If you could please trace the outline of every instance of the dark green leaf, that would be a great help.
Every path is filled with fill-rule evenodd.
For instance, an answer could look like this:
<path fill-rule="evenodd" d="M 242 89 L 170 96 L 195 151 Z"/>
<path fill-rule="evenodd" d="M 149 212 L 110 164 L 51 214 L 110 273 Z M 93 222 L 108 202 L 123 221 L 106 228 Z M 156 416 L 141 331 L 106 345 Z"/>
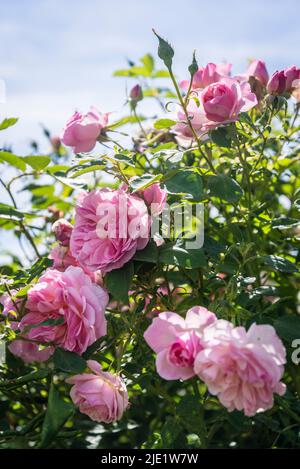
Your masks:
<path fill-rule="evenodd" d="M 154 242 L 150 241 L 144 249 L 142 250 L 137 251 L 133 259 L 134 260 L 145 262 L 155 263 L 156 265 L 158 258 L 158 250 L 156 245 Z"/>
<path fill-rule="evenodd" d="M 232 203 L 237 203 L 243 194 L 243 191 L 239 184 L 233 179 L 228 176 L 224 175 L 219 175 L 215 176 L 208 176 L 208 188 L 210 192 L 210 195 Z"/>
<path fill-rule="evenodd" d="M 268 255 L 270 256 L 266 256 L 262 257 L 262 261 L 264 265 L 271 267 L 281 272 L 287 273 L 291 273 L 298 272 L 297 266 L 288 260 L 278 256 L 272 255 Z"/>
<path fill-rule="evenodd" d="M 169 193 L 174 194 L 186 194 L 191 198 L 196 201 L 200 200 L 202 196 L 203 190 L 202 178 L 198 172 L 191 170 L 180 170 L 173 175 L 169 178 L 166 178 L 165 183 L 167 189 Z"/>
<path fill-rule="evenodd" d="M 285 340 L 291 342 L 295 339 L 299 339 L 300 337 L 300 316 L 295 315 L 293 316 L 289 315 L 285 315 L 276 320 L 275 319 L 274 326 L 275 328 L 280 337 Z"/>
<path fill-rule="evenodd" d="M 52 383 L 49 394 L 48 401 L 47 409 L 45 417 L 42 428 L 41 437 L 40 447 L 43 448 L 48 447 L 59 431 L 70 417 L 74 411 L 74 407 L 73 405 L 62 400 L 62 399 Z"/>
<path fill-rule="evenodd" d="M 134 263 L 130 262 L 120 269 L 116 269 L 111 271 L 107 273 L 105 277 L 106 285 L 113 298 L 124 303 L 128 304 L 128 294 L 134 272 L 133 264 Z"/>
<path fill-rule="evenodd" d="M 220 127 L 220 128 L 212 130 L 211 133 L 211 138 L 214 143 L 221 147 L 230 147 L 231 145 L 231 138 L 230 134 L 227 129 L 227 127 Z"/>
<path fill-rule="evenodd" d="M 55 367 L 63 371 L 73 373 L 81 373 L 85 370 L 86 366 L 86 361 L 82 357 L 75 353 L 61 349 L 62 348 L 56 348 L 55 352 L 53 356 Z"/>
<path fill-rule="evenodd" d="M 181 246 L 175 243 L 168 243 L 160 248 L 159 253 L 159 262 L 165 264 L 170 265 L 174 265 L 179 266 L 185 268 L 197 268 L 206 266 L 206 260 L 203 249 L 190 249 L 188 250 Z"/>

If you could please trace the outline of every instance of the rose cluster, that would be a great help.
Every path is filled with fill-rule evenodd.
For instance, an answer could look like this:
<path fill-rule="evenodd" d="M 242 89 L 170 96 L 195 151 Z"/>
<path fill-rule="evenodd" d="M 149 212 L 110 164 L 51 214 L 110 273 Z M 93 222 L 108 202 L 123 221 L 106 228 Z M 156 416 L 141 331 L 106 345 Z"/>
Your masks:
<path fill-rule="evenodd" d="M 265 63 L 261 60 L 254 60 L 244 74 L 230 77 L 231 64 L 218 64 L 210 63 L 196 71 L 191 84 L 186 79 L 180 83 L 181 87 L 185 92 L 189 92 L 187 107 L 188 119 L 183 109 L 178 112 L 177 118 L 178 122 L 174 129 L 180 143 L 187 143 L 194 139 L 195 134 L 200 138 L 204 137 L 209 130 L 237 121 L 241 112 L 246 112 L 257 106 L 266 93 L 273 95 L 292 95 L 298 100 L 300 87 L 300 69 L 294 65 L 284 70 L 275 72 L 270 79 Z"/>
<path fill-rule="evenodd" d="M 285 392 L 285 385 L 280 381 L 283 376 L 286 352 L 282 343 L 272 326 L 252 324 L 247 332 L 244 327 L 235 327 L 229 322 L 225 320 L 218 320 L 215 314 L 202 307 L 196 306 L 187 311 L 185 319 L 173 312 L 163 312 L 159 314 L 145 332 L 144 337 L 146 341 L 156 354 L 156 365 L 157 371 L 161 377 L 167 380 L 181 379 L 186 380 L 196 375 L 206 384 L 210 394 L 217 396 L 221 403 L 230 411 L 236 409 L 244 412 L 246 416 L 252 416 L 259 412 L 269 409 L 273 406 L 273 398 L 274 392 L 282 396 Z"/>
<path fill-rule="evenodd" d="M 15 290 L 3 295 L 0 300 L 3 306 L 3 314 L 9 318 L 13 329 L 19 333 L 9 346 L 10 351 L 27 363 L 47 361 L 58 347 L 81 355 L 98 339 L 106 335 L 107 329 L 105 310 L 110 298 L 103 284 L 103 277 L 107 272 L 121 267 L 133 257 L 136 251 L 145 247 L 149 240 L 151 217 L 148 210 L 152 204 L 154 215 L 161 213 L 165 204 L 167 192 L 157 184 L 153 185 L 135 195 L 127 193 L 128 186 L 115 190 L 101 189 L 81 194 L 77 202 L 74 226 L 65 219 L 58 219 L 51 228 L 58 243 L 51 251 L 50 257 L 53 261 L 53 267 L 48 269 L 28 291 L 26 300 L 19 299 Z M 89 415 L 92 419 L 107 422 L 119 419 L 129 402 L 125 385 L 120 377 L 101 370 L 100 364 L 89 360 L 88 365 L 95 375 L 84 374 L 69 380 L 74 386 L 71 392 L 71 397 L 81 410 Z"/>

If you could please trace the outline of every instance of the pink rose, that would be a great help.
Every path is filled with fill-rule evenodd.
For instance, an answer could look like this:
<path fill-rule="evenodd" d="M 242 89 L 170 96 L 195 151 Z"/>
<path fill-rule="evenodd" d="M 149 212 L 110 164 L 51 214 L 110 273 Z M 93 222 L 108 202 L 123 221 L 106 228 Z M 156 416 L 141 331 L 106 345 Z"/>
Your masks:
<path fill-rule="evenodd" d="M 235 327 L 227 321 L 219 320 L 211 327 L 205 329 L 203 335 L 203 348 L 196 357 L 194 367 L 195 372 L 207 385 L 210 393 L 217 396 L 220 401 L 229 411 L 238 410 L 243 410 L 246 416 L 253 416 L 259 411 L 267 410 L 273 406 L 273 393 L 283 395 L 285 391 L 285 385 L 280 382 L 284 372 L 285 356 L 285 350 L 273 327 L 269 325 L 259 325 L 253 324 L 247 332 L 244 327 Z"/>
<path fill-rule="evenodd" d="M 147 205 L 151 210 L 151 215 L 154 216 L 161 214 L 165 206 L 167 197 L 167 190 L 161 188 L 159 183 L 154 183 L 143 191 L 142 194 L 145 201 Z"/>
<path fill-rule="evenodd" d="M 85 373 L 74 376 L 65 380 L 69 383 L 74 385 L 71 389 L 70 395 L 75 405 L 79 407 L 80 412 L 86 414 L 93 420 L 98 422 L 111 423 L 120 420 L 124 412 L 128 406 L 128 393 L 124 382 L 119 376 L 108 372 L 104 372 L 100 364 L 93 360 L 87 360 L 88 366 L 93 373 Z"/>
<path fill-rule="evenodd" d="M 76 208 L 75 222 L 70 244 L 71 251 L 79 263 L 92 271 L 99 269 L 104 273 L 121 267 L 133 257 L 136 251 L 144 248 L 147 244 L 149 239 L 150 219 L 145 202 L 136 195 L 127 194 L 124 190 L 97 189 L 82 196 L 78 201 Z"/>
<path fill-rule="evenodd" d="M 249 110 L 257 104 L 257 99 L 255 94 L 251 92 L 250 84 L 246 82 L 239 83 L 236 79 L 224 78 L 218 82 L 206 87 L 202 92 L 200 98 L 204 113 L 208 120 L 219 123 L 227 123 L 236 121 L 240 112 L 245 112 Z M 209 124 L 205 126 L 209 128 Z"/>
<path fill-rule="evenodd" d="M 26 340 L 16 339 L 10 343 L 8 347 L 11 353 L 17 356 L 22 359 L 25 363 L 38 362 L 43 362 L 47 360 L 52 355 L 54 351 L 54 347 L 49 347 L 43 348 L 39 346 L 39 344 L 32 343 Z M 3 306 L 3 316 L 9 316 L 11 320 L 10 325 L 12 330 L 16 330 L 20 328 L 20 323 L 16 320 L 18 316 L 20 310 L 25 300 L 22 298 L 17 299 L 13 301 L 7 293 L 1 296 L 0 301 Z M 17 292 L 16 290 L 12 290 L 11 293 L 14 296 Z"/>
<path fill-rule="evenodd" d="M 62 246 L 69 246 L 69 243 L 71 235 L 73 228 L 72 224 L 67 221 L 68 220 L 62 219 L 58 219 L 52 226 L 52 231 L 54 234 L 57 241 L 59 241 Z"/>
<path fill-rule="evenodd" d="M 187 110 L 189 119 L 192 126 L 196 134 L 200 137 L 205 133 L 204 127 L 209 122 L 202 109 L 199 107 L 194 99 L 190 99 L 187 106 Z M 180 145 L 190 144 L 194 137 L 193 133 L 187 120 L 185 113 L 181 109 L 177 115 L 178 123 L 173 127 L 174 132 L 178 137 Z"/>
<path fill-rule="evenodd" d="M 88 152 L 92 150 L 95 146 L 100 133 L 103 132 L 108 123 L 108 113 L 101 113 L 94 107 L 92 107 L 90 112 L 83 114 L 76 111 L 71 118 L 67 121 L 66 125 L 61 134 L 61 140 L 64 145 L 72 147 L 72 148 L 75 153 Z"/>
<path fill-rule="evenodd" d="M 70 266 L 63 272 L 56 270 L 50 269 L 43 274 L 36 285 L 29 290 L 26 305 L 27 314 L 21 319 L 20 329 L 24 330 L 27 326 L 40 324 L 48 320 L 62 320 L 61 324 L 39 326 L 26 330 L 26 338 L 44 343 L 51 342 L 67 350 L 81 354 L 95 341 L 106 334 L 106 320 L 104 314 L 108 301 L 108 294 L 103 288 L 93 283 L 87 274 L 79 267 Z"/>
<path fill-rule="evenodd" d="M 66 270 L 67 267 L 72 266 L 79 266 L 79 264 L 73 255 L 72 255 L 68 246 L 56 245 L 51 250 L 49 256 L 49 258 L 53 260 L 53 269 L 54 269 L 62 271 Z"/>
<path fill-rule="evenodd" d="M 194 366 L 194 360 L 197 355 L 203 348 L 201 339 L 204 329 L 216 320 L 216 316 L 205 308 L 196 306 L 187 311 L 186 320 L 174 312 L 163 312 L 159 314 L 145 332 L 144 337 L 147 343 L 157 355 L 156 360 L 156 366 L 158 374 L 163 378 L 167 380 L 171 380 L 180 379 L 185 380 L 190 378 L 195 375 Z"/>
<path fill-rule="evenodd" d="M 232 65 L 227 63 L 221 64 L 208 63 L 205 67 L 200 67 L 193 77 L 192 88 L 193 90 L 198 89 L 202 89 L 213 83 L 217 82 L 223 77 L 229 76 L 231 69 Z M 180 83 L 181 88 L 187 91 L 189 86 L 189 80 L 185 80 Z"/>
<path fill-rule="evenodd" d="M 248 68 L 246 73 L 247 77 L 255 77 L 263 86 L 267 86 L 268 81 L 269 79 L 269 75 L 266 66 L 265 62 L 261 60 L 256 60 L 252 61 Z"/>
<path fill-rule="evenodd" d="M 278 94 L 280 95 L 286 92 L 286 79 L 283 69 L 282 71 L 278 71 L 274 72 L 267 85 L 267 89 L 270 94 Z"/>
<path fill-rule="evenodd" d="M 17 339 L 12 341 L 8 348 L 13 355 L 17 356 L 22 359 L 26 363 L 39 362 L 43 362 L 47 361 L 54 352 L 55 348 L 51 346 L 47 347 L 42 347 L 38 344 L 19 339 Z"/>
<path fill-rule="evenodd" d="M 284 74 L 286 79 L 285 90 L 290 93 L 297 87 L 298 80 L 300 79 L 300 69 L 298 68 L 294 65 L 284 70 Z"/>

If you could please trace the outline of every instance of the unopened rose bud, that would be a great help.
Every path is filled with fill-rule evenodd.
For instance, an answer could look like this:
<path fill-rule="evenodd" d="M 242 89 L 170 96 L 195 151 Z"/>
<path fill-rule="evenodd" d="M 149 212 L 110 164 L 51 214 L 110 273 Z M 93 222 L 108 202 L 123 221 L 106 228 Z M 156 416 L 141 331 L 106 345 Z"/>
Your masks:
<path fill-rule="evenodd" d="M 276 71 L 272 76 L 269 81 L 267 85 L 267 89 L 270 94 L 276 94 L 280 95 L 286 92 L 286 78 L 284 70 L 279 71 Z"/>
<path fill-rule="evenodd" d="M 295 66 L 290 66 L 292 67 L 287 68 L 284 70 L 284 74 L 286 78 L 286 91 L 289 92 L 289 93 L 293 91 L 293 89 L 297 87 L 297 82 L 300 78 L 300 69 Z"/>
<path fill-rule="evenodd" d="M 255 60 L 253 61 L 252 61 L 248 68 L 247 72 L 247 76 L 252 77 L 253 77 L 257 80 L 264 86 L 266 86 L 268 82 L 269 78 L 269 77 L 265 62 L 261 60 Z"/>
<path fill-rule="evenodd" d="M 52 231 L 56 237 L 57 241 L 59 241 L 62 246 L 68 246 L 70 241 L 70 239 L 73 229 L 73 227 L 67 220 L 63 219 L 58 219 L 52 226 Z"/>
<path fill-rule="evenodd" d="M 129 95 L 132 102 L 136 103 L 142 100 L 143 98 L 143 94 L 141 86 L 138 84 L 136 84 L 131 90 Z"/>

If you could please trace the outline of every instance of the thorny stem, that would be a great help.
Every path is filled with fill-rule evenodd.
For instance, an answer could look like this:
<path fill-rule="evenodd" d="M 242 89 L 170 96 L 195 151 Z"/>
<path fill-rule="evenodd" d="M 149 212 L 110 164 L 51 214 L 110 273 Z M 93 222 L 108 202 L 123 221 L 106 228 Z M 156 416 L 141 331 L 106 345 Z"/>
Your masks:
<path fill-rule="evenodd" d="M 174 85 L 176 92 L 183 110 L 187 120 L 187 122 L 189 126 L 195 140 L 196 140 L 199 151 L 203 158 L 205 159 L 213 173 L 216 173 L 212 163 L 205 153 L 203 151 L 201 147 L 201 142 L 191 122 L 191 120 L 188 114 L 187 108 L 186 105 L 186 100 L 184 101 L 178 86 L 177 82 L 171 69 L 169 69 L 170 76 Z"/>

